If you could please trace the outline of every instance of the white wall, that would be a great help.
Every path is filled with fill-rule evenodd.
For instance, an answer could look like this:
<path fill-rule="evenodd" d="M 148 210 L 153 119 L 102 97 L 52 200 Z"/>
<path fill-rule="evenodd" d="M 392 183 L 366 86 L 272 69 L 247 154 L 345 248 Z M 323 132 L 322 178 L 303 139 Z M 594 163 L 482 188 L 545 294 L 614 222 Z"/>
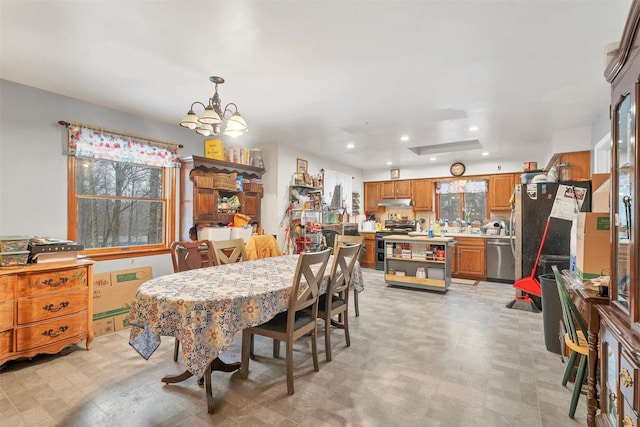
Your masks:
<path fill-rule="evenodd" d="M 172 123 L 162 123 L 0 79 L 0 235 L 25 235 L 67 238 L 67 158 L 65 151 L 67 132 L 57 121 L 73 121 L 138 135 L 170 141 L 184 145 L 180 152 L 181 157 L 204 154 L 204 137 Z M 354 175 L 354 191 L 363 192 L 361 172 L 323 159 L 318 156 L 272 144 L 262 146 L 264 163 L 267 171 L 263 176 L 262 220 L 265 233 L 284 236 L 279 224 L 287 204 L 290 176 L 295 170 L 297 156 L 309 161 L 310 173 L 315 174 L 322 168 L 335 170 Z M 96 273 L 147 266 L 152 266 L 154 276 L 173 273 L 170 254 L 98 262 L 95 266 Z M 223 138 L 225 146 L 241 144 L 241 139 Z M 178 121 L 184 112 L 176 114 Z"/>
<path fill-rule="evenodd" d="M 498 163 L 488 160 L 480 160 L 472 162 L 465 162 L 466 170 L 465 175 L 476 175 L 515 172 L 522 172 L 522 162 L 502 162 Z M 450 176 L 449 165 L 427 165 L 415 167 L 400 168 L 400 179 L 413 179 L 422 178 L 445 177 Z M 385 169 L 369 170 L 363 171 L 363 182 L 371 181 L 390 180 L 390 167 Z M 527 161 L 537 161 L 535 159 Z"/>
<path fill-rule="evenodd" d="M 60 120 L 78 122 L 174 142 L 185 145 L 180 151 L 181 156 L 204 155 L 204 138 L 175 124 L 161 123 L 41 90 L 0 79 L 0 235 L 33 235 L 58 238 L 67 238 L 67 158 L 64 151 L 67 135 L 66 129 L 56 123 Z M 161 255 L 99 262 L 95 266 L 96 273 L 147 266 L 152 266 L 154 276 L 172 273 L 170 254 Z"/>

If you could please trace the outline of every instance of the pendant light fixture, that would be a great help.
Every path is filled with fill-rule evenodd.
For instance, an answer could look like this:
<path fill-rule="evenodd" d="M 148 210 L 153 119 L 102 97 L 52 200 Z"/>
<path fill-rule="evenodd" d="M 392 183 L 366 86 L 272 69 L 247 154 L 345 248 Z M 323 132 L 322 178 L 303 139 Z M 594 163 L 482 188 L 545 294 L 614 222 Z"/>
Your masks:
<path fill-rule="evenodd" d="M 197 101 L 192 104 L 190 109 L 180 123 L 181 126 L 194 130 L 199 134 L 206 136 L 223 134 L 229 136 L 236 137 L 241 135 L 248 131 L 247 124 L 238 111 L 236 104 L 230 102 L 222 110 L 220 99 L 218 93 L 218 85 L 226 82 L 222 77 L 212 76 L 208 79 L 215 84 L 215 91 L 213 96 L 209 98 L 209 102 L 206 106 L 202 103 Z M 199 105 L 203 107 L 205 111 L 199 117 L 194 113 L 194 105 Z"/>

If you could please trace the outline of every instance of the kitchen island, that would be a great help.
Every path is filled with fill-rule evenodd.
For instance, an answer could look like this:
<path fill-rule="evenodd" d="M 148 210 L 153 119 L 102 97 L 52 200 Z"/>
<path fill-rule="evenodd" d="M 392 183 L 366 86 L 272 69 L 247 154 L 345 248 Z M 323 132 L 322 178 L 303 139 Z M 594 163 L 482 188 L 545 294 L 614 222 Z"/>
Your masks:
<path fill-rule="evenodd" d="M 398 286 L 425 289 L 441 292 L 446 292 L 450 285 L 451 279 L 451 269 L 452 247 L 457 243 L 453 237 L 437 237 L 399 235 L 383 236 L 385 250 L 384 269 L 387 286 Z"/>

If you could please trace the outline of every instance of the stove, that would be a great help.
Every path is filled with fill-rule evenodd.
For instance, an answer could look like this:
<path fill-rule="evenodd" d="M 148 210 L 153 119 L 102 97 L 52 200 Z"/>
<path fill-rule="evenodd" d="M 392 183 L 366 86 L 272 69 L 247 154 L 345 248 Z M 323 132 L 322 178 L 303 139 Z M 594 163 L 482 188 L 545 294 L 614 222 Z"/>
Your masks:
<path fill-rule="evenodd" d="M 386 220 L 384 223 L 385 228 L 376 232 L 376 270 L 384 270 L 384 264 L 385 250 L 383 237 L 388 235 L 407 234 L 412 231 L 415 231 L 416 227 L 415 221 Z"/>

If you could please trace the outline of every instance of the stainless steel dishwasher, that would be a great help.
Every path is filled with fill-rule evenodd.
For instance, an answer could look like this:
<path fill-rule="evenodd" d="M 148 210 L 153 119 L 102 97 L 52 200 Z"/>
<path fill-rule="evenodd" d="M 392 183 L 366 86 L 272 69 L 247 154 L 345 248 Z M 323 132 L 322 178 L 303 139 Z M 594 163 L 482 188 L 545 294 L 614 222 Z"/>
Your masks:
<path fill-rule="evenodd" d="M 486 241 L 486 268 L 487 280 L 509 283 L 515 282 L 515 258 L 511 246 L 511 238 L 506 238 L 488 238 Z"/>

